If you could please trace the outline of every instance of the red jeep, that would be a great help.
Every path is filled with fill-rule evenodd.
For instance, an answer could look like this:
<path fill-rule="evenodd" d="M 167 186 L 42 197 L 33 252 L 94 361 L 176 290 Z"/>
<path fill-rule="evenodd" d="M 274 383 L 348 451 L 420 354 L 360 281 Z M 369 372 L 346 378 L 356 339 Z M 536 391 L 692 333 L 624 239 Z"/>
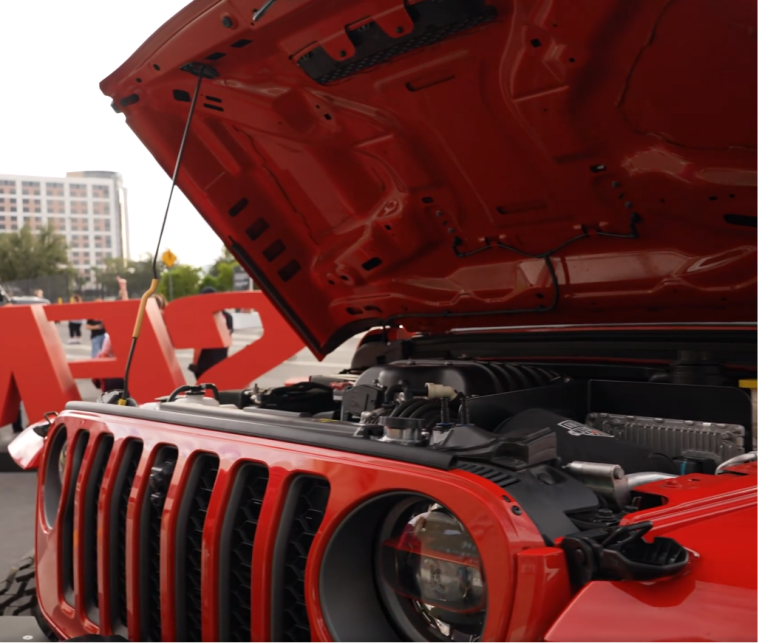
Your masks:
<path fill-rule="evenodd" d="M 270 390 L 217 391 L 210 382 L 145 404 L 74 403 L 52 420 L 31 428 L 40 442 L 36 548 L 37 618 L 50 635 L 156 641 L 506 641 L 757 640 L 756 388 L 756 3 L 749 0 L 530 1 L 526 0 L 195 0 L 168 22 L 100 87 L 168 173 L 186 140 L 177 182 L 239 262 L 318 357 L 367 330 L 349 370 Z"/>

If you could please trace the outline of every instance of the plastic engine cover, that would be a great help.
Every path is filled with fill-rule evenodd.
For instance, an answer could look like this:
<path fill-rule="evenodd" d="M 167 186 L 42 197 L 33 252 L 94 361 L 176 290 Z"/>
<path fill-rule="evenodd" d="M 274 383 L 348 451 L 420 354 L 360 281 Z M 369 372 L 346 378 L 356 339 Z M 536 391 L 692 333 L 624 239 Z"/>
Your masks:
<path fill-rule="evenodd" d="M 403 383 L 414 389 L 421 389 L 428 383 L 450 386 L 458 392 L 468 396 L 475 395 L 482 396 L 543 386 L 560 376 L 556 373 L 540 367 L 502 362 L 486 361 L 405 360 L 368 368 L 357 380 L 356 386 L 366 385 L 371 386 L 379 384 L 385 388 Z"/>

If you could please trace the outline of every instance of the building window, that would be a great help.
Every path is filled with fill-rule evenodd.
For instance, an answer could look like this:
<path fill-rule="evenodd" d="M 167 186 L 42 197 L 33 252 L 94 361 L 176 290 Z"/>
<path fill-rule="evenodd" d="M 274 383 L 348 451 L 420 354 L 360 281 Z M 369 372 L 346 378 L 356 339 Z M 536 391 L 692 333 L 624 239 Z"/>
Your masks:
<path fill-rule="evenodd" d="M 72 214 L 88 214 L 88 205 L 87 201 L 76 201 L 72 200 L 70 204 L 70 209 Z"/>
<path fill-rule="evenodd" d="M 0 180 L 0 195 L 5 194 L 16 194 L 16 180 Z"/>
<path fill-rule="evenodd" d="M 88 220 L 83 217 L 70 217 L 70 226 L 72 230 L 78 231 L 82 231 L 87 232 L 89 229 L 88 224 Z"/>
<path fill-rule="evenodd" d="M 23 212 L 41 212 L 41 201 L 37 199 L 32 199 L 24 198 L 22 201 L 23 208 Z"/>
<path fill-rule="evenodd" d="M 31 230 L 36 230 L 42 227 L 42 217 L 30 217 L 26 220 Z"/>
<path fill-rule="evenodd" d="M 40 182 L 36 181 L 22 181 L 22 193 L 25 195 L 40 196 Z"/>
<path fill-rule="evenodd" d="M 92 185 L 92 194 L 93 198 L 109 198 L 109 186 L 105 185 Z"/>
<path fill-rule="evenodd" d="M 65 229 L 66 227 L 65 222 L 65 218 L 61 217 L 49 217 L 48 220 L 51 225 L 55 228 L 56 232 L 65 233 Z"/>
<path fill-rule="evenodd" d="M 110 203 L 106 201 L 101 201 L 99 202 L 93 202 L 93 213 L 97 215 L 110 215 Z"/>
<path fill-rule="evenodd" d="M 4 199 L 0 199 L 0 212 L 15 212 L 16 208 L 15 204 L 15 200 L 6 198 Z"/>
<path fill-rule="evenodd" d="M 110 236 L 106 236 L 105 239 L 105 247 L 107 248 L 111 248 L 112 246 L 112 240 Z M 109 255 L 110 257 L 110 253 L 106 253 Z"/>
<path fill-rule="evenodd" d="M 69 184 L 69 196 L 73 198 L 79 197 L 77 198 L 87 197 L 87 184 Z"/>
<path fill-rule="evenodd" d="M 47 200 L 47 209 L 48 213 L 59 214 L 65 214 L 65 205 L 63 200 Z"/>
<path fill-rule="evenodd" d="M 50 182 L 46 184 L 46 194 L 48 197 L 52 196 L 56 197 L 60 197 L 64 196 L 64 187 L 63 183 L 50 183 Z"/>

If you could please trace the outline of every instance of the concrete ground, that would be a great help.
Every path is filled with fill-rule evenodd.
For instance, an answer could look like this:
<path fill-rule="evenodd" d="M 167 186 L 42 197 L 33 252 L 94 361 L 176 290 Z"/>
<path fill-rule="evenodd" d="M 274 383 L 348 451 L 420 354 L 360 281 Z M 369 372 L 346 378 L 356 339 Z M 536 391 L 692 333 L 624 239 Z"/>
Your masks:
<path fill-rule="evenodd" d="M 36 474 L 24 472 L 0 472 L 0 581 L 4 578 L 8 566 L 22 557 L 34 547 L 34 507 L 36 488 Z M 258 378 L 257 383 L 264 388 L 280 385 L 288 379 L 322 373 L 334 373 L 348 366 L 359 339 L 355 337 L 336 350 L 320 364 L 306 348 L 268 373 Z M 89 337 L 84 337 L 81 345 L 68 345 L 67 324 L 59 324 L 58 328 L 69 361 L 88 358 L 90 354 Z M 233 335 L 233 343 L 230 354 L 237 352 L 261 336 L 260 329 L 249 328 L 236 331 Z M 89 380 L 77 380 L 82 400 L 94 401 L 100 393 Z M 178 350 L 177 357 L 183 371 L 190 381 L 195 380 L 187 369 L 192 357 L 192 350 Z M 0 445 L 11 438 L 10 426 L 0 428 Z"/>

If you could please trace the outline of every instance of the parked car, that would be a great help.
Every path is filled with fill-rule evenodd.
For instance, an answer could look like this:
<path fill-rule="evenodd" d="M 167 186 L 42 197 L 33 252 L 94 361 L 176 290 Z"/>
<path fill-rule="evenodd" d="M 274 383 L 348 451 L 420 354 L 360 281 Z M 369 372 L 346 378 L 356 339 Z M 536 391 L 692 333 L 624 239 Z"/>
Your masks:
<path fill-rule="evenodd" d="M 28 580 L 36 564 L 36 586 L 8 583 L 4 595 L 27 596 L 43 629 L 62 639 L 86 635 L 152 641 L 534 641 L 757 640 L 756 438 L 750 391 L 756 388 L 756 2 L 527 3 L 498 0 L 267 2 L 251 17 L 250 2 L 195 0 L 159 30 L 100 86 L 162 167 L 173 172 L 184 130 L 190 127 L 177 185 L 319 358 L 359 332 L 367 332 L 348 370 L 277 388 L 218 392 L 211 382 L 181 388 L 152 403 L 109 393 L 98 403 L 72 403 L 55 418 L 30 428 L 14 442 L 17 462 L 40 469 L 35 554 L 23 567 Z"/>
<path fill-rule="evenodd" d="M 17 305 L 40 304 L 50 304 L 49 300 L 41 297 L 21 295 L 19 296 L 13 296 L 6 291 L 0 283 L 0 305 L 12 304 Z"/>

